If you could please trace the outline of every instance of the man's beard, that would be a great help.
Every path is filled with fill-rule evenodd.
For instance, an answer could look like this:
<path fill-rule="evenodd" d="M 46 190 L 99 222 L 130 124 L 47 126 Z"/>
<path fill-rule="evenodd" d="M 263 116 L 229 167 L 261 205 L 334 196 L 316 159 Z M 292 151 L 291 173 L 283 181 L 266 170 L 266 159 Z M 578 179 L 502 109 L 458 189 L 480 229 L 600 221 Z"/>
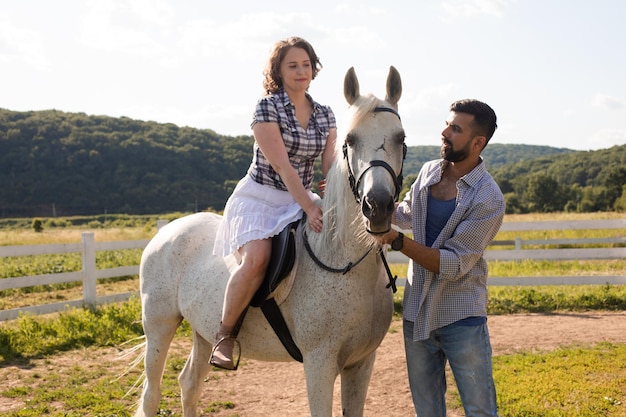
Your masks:
<path fill-rule="evenodd" d="M 467 142 L 467 143 L 463 148 L 458 150 L 454 150 L 453 145 L 446 139 L 444 139 L 444 142 L 441 147 L 440 154 L 443 159 L 452 162 L 460 162 L 466 159 L 469 155 L 469 149 L 471 142 L 471 140 Z M 448 145 L 447 147 L 444 145 Z"/>

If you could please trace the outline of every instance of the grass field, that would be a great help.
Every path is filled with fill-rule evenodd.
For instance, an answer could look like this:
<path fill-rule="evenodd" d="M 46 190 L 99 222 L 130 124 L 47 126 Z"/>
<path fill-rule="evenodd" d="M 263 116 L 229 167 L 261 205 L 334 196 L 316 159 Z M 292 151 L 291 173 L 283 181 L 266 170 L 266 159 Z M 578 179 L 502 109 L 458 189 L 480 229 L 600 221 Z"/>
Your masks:
<path fill-rule="evenodd" d="M 61 243 L 72 243 L 80 241 L 80 234 L 86 230 L 94 231 L 96 241 L 138 240 L 151 238 L 156 232 L 156 217 L 126 217 L 120 218 L 110 217 L 109 224 L 98 221 L 80 218 L 81 225 L 73 225 L 77 219 L 43 220 L 44 228 L 42 232 L 36 232 L 28 226 L 30 222 L 26 220 L 0 228 L 0 242 L 6 245 Z M 490 288 L 491 297 L 490 314 L 560 308 L 567 309 L 582 302 L 587 308 L 614 309 L 623 309 L 623 286 L 561 286 L 556 287 L 522 288 Z M 626 275 L 626 259 L 613 260 L 557 261 L 540 261 L 530 260 L 505 262 L 501 261 L 489 262 L 490 275 L 501 277 L 530 276 Z M 77 253 L 3 258 L 0 264 L 0 279 L 5 278 L 77 271 L 81 270 L 81 255 Z M 68 283 L 5 290 L 0 292 L 0 310 L 83 298 L 81 282 Z M 626 233 L 624 229 L 574 230 L 500 232 L 495 240 L 508 240 L 517 237 L 524 239 L 600 237 L 623 237 Z M 619 213 L 599 213 L 577 214 L 562 213 L 558 214 L 507 215 L 504 222 L 601 219 L 621 218 Z M 103 251 L 97 253 L 96 262 L 98 269 L 112 268 L 139 264 L 141 249 L 119 251 Z M 129 276 L 99 280 L 97 288 L 98 296 L 138 290 L 138 276 Z M 393 275 L 406 278 L 407 264 L 391 265 Z M 396 304 L 397 310 L 401 310 L 401 303 L 399 299 Z M 162 216 L 172 219 L 181 214 Z M 124 227 L 117 225 L 123 221 Z M 540 304 L 537 299 L 544 299 Z"/>
<path fill-rule="evenodd" d="M 500 417 L 596 417 L 626 417 L 626 344 L 602 344 L 593 346 L 578 346 L 545 353 L 525 352 L 494 357 L 494 374 L 499 394 Z M 38 317 L 24 316 L 17 320 L 0 324 L 0 367 L 16 366 L 22 368 L 66 352 L 89 349 L 97 359 L 99 347 L 116 347 L 143 334 L 140 323 L 141 307 L 137 298 L 124 303 L 101 307 L 94 310 L 73 309 L 62 313 Z M 0 415 L 26 417 L 45 415 L 58 416 L 131 416 L 129 409 L 137 395 L 124 396 L 139 375 L 135 372 L 118 379 L 111 378 L 111 363 L 104 362 L 94 365 L 70 364 L 61 372 L 44 374 L 36 368 L 24 379 L 9 386 L 0 385 L 0 399 L 22 399 L 27 406 Z M 506 287 L 490 287 L 490 314 L 506 314 L 520 312 L 539 312 L 605 310 L 626 310 L 626 286 L 594 286 Z M 547 262 L 506 262 L 490 263 L 490 274 L 499 276 L 554 275 L 626 275 L 626 260 L 611 261 Z M 0 291 L 0 310 L 16 306 L 81 298 L 81 289 L 78 283 Z M 80 258 L 50 256 L 4 259 L 0 265 L 0 278 L 75 270 L 80 269 Z M 84 227 L 47 228 L 41 233 L 35 233 L 29 228 L 0 228 L 0 242 L 10 245 L 78 242 Z M 164 398 L 158 416 L 174 416 L 180 407 L 176 377 L 184 362 L 184 354 L 170 359 L 163 385 Z M 96 241 L 148 239 L 154 234 L 155 228 L 147 223 L 132 227 L 95 228 Z M 137 264 L 141 251 L 132 250 L 98 254 L 98 268 Z M 137 289 L 137 277 L 123 277 L 98 282 L 98 295 Z M 505 221 L 530 221 L 571 219 L 572 215 L 509 216 Z M 218 401 L 204 405 L 203 415 L 230 408 L 231 404 Z M 190 338 L 190 330 L 185 321 L 177 337 Z M 393 265 L 394 273 L 406 277 L 405 266 Z M 402 310 L 400 290 L 395 299 L 397 314 Z M 610 218 L 614 214 L 594 214 L 583 218 Z M 597 232 L 604 237 L 607 233 L 624 235 L 625 231 Z M 452 397 L 450 407 L 458 407 L 458 399 Z"/>

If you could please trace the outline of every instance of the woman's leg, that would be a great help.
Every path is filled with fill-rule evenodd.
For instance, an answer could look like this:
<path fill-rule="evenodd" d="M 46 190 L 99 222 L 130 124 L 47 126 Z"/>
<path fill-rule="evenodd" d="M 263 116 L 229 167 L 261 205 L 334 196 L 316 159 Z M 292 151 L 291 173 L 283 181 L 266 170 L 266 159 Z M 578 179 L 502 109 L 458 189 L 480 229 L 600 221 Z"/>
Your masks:
<path fill-rule="evenodd" d="M 262 283 L 271 256 L 271 239 L 249 241 L 239 251 L 241 258 L 241 262 L 230 278 L 226 289 L 222 314 L 222 319 L 210 361 L 212 365 L 227 369 L 236 369 L 236 365 L 233 360 L 234 339 L 231 335 L 240 318 L 249 305 L 254 295 Z"/>

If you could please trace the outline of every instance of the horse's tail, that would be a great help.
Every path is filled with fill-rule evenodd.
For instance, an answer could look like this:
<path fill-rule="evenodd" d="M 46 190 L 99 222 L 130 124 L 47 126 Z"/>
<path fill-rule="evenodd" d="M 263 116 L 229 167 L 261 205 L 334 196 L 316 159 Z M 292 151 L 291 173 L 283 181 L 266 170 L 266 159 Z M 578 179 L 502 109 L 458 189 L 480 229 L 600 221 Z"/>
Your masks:
<path fill-rule="evenodd" d="M 130 363 L 126 369 L 122 373 L 117 376 L 116 380 L 118 380 L 131 372 L 141 364 L 143 363 L 146 355 L 146 347 L 147 343 L 145 335 L 125 341 L 121 346 L 132 344 L 134 346 L 122 349 L 118 356 L 124 359 L 131 358 Z M 141 374 L 125 394 L 124 398 L 130 395 L 142 385 L 145 379 L 145 371 L 142 370 Z M 141 408 L 139 403 L 140 399 L 136 405 L 139 411 Z"/>

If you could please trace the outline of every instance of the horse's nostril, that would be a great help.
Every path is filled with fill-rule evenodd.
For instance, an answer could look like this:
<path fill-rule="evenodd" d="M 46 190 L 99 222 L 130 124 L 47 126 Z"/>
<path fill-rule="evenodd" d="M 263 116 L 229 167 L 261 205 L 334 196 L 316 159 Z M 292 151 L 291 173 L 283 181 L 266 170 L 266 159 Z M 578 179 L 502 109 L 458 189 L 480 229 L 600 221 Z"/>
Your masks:
<path fill-rule="evenodd" d="M 395 207 L 394 197 L 387 194 L 383 195 L 385 196 L 368 194 L 363 198 L 362 211 L 365 216 L 370 219 L 387 217 L 392 214 Z"/>
<path fill-rule="evenodd" d="M 367 195 L 363 200 L 362 209 L 363 214 L 367 217 L 370 218 L 375 216 L 376 214 L 376 209 L 375 200 L 370 199 Z"/>
<path fill-rule="evenodd" d="M 396 201 L 392 196 L 389 200 L 389 201 L 387 204 L 387 213 L 393 213 L 393 212 L 396 208 Z"/>

